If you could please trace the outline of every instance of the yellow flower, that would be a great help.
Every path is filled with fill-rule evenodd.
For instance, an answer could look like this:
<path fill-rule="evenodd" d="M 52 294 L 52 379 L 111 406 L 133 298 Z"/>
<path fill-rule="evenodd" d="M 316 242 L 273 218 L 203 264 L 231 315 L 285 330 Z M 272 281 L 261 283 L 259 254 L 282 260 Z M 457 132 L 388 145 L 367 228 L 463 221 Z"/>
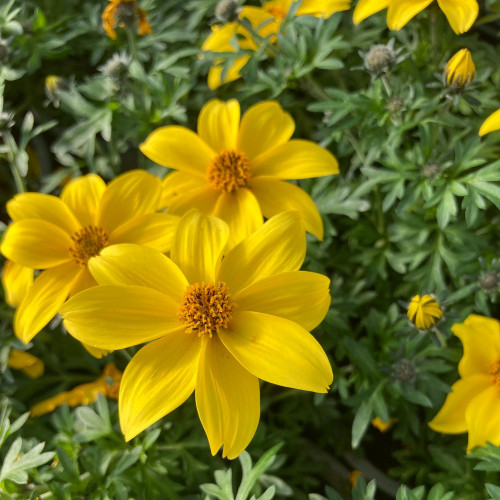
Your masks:
<path fill-rule="evenodd" d="M 246 18 L 262 38 L 271 36 L 271 42 L 275 43 L 281 24 L 294 0 L 272 0 L 264 2 L 263 7 L 249 6 L 243 6 L 238 16 L 240 20 Z M 232 22 L 222 26 L 214 26 L 212 33 L 207 37 L 202 46 L 202 50 L 216 52 L 237 52 L 230 42 L 232 39 L 236 40 L 240 49 L 256 51 L 258 47 L 251 34 L 238 22 Z M 336 12 L 350 9 L 351 0 L 303 0 L 295 14 L 296 16 L 309 15 L 328 18 Z M 209 70 L 208 79 L 208 86 L 213 91 L 221 85 L 241 77 L 240 71 L 251 55 L 245 55 L 236 58 L 224 77 L 222 77 L 223 68 L 222 59 L 216 60 L 214 66 Z"/>
<path fill-rule="evenodd" d="M 37 193 L 25 193 L 17 195 L 7 203 L 7 211 L 14 222 L 8 227 L 1 248 L 3 255 L 20 266 L 44 270 L 37 277 L 17 309 L 14 320 L 15 334 L 27 344 L 53 317 L 69 295 L 97 284 L 87 269 L 87 261 L 104 247 L 118 243 L 129 242 L 151 246 L 161 251 L 168 251 L 178 218 L 164 213 L 156 213 L 161 193 L 161 180 L 143 171 L 136 170 L 119 176 L 107 186 L 99 176 L 92 174 L 77 178 L 68 183 L 62 191 L 61 197 Z"/>
<path fill-rule="evenodd" d="M 463 344 L 464 354 L 458 366 L 458 371 L 461 378 L 453 385 L 440 411 L 428 425 L 437 432 L 452 434 L 468 432 L 468 453 L 476 446 L 484 446 L 488 441 L 499 447 L 500 443 L 500 428 L 497 417 L 500 413 L 500 322 L 495 319 L 471 314 L 463 323 L 453 325 L 452 330 L 455 335 L 459 337 Z"/>
<path fill-rule="evenodd" d="M 442 310 L 438 302 L 430 295 L 427 294 L 422 296 L 417 295 L 412 298 L 408 308 L 407 315 L 409 320 L 420 330 L 427 330 L 437 323 L 437 322 L 442 316 Z"/>
<path fill-rule="evenodd" d="M 433 2 L 433 0 L 359 0 L 354 11 L 353 20 L 356 25 L 368 17 L 384 9 L 388 8 L 387 19 L 387 24 L 390 30 L 399 30 L 405 26 L 412 18 L 423 10 Z M 451 27 L 456 34 L 461 34 L 468 31 L 471 27 L 476 19 L 479 11 L 479 6 L 477 0 L 437 0 L 439 6 L 446 16 Z"/>
<path fill-rule="evenodd" d="M 91 271 L 101 286 L 83 291 L 69 300 L 61 309 L 64 324 L 70 333 L 81 341 L 103 349 L 119 349 L 148 342 L 132 359 L 124 372 L 119 397 L 120 424 L 127 441 L 179 406 L 196 390 L 196 405 L 213 454 L 223 445 L 223 455 L 233 459 L 244 450 L 256 432 L 260 411 L 258 378 L 287 387 L 325 393 L 334 378 L 328 359 L 320 345 L 309 332 L 321 322 L 327 312 L 330 301 L 328 278 L 315 273 L 299 271 L 305 255 L 305 235 L 300 216 L 295 212 L 286 212 L 272 218 L 258 230 L 222 257 L 229 235 L 228 227 L 222 220 L 192 210 L 181 219 L 172 244 L 171 259 L 152 249 L 135 245 L 119 245 L 107 248 L 89 263 Z"/>
<path fill-rule="evenodd" d="M 110 4 L 105 9 L 102 16 L 103 26 L 108 36 L 113 39 L 117 39 L 117 35 L 115 29 L 118 26 L 123 27 L 133 23 L 138 22 L 138 31 L 139 35 L 152 34 L 152 29 L 147 20 L 147 13 L 138 6 L 136 0 L 109 0 Z"/>
<path fill-rule="evenodd" d="M 445 76 L 447 85 L 457 88 L 462 88 L 470 84 L 474 78 L 475 74 L 475 66 L 470 51 L 467 49 L 460 49 L 448 62 L 445 71 Z"/>
<path fill-rule="evenodd" d="M 234 99 L 227 102 L 212 99 L 202 108 L 198 120 L 198 135 L 185 127 L 173 126 L 161 127 L 150 134 L 140 148 L 147 157 L 160 164 L 178 170 L 165 178 L 163 203 L 168 207 L 168 212 L 181 215 L 192 207 L 225 220 L 230 228 L 230 247 L 240 241 L 263 224 L 263 216 L 270 217 L 285 210 L 296 210 L 302 214 L 306 230 L 323 239 L 323 226 L 321 217 L 311 198 L 300 188 L 283 180 L 316 177 L 338 173 L 338 162 L 331 153 L 310 141 L 290 139 L 296 127 L 292 118 L 276 101 L 268 101 L 256 104 L 246 111 L 240 122 L 240 104 Z"/>
<path fill-rule="evenodd" d="M 491 114 L 484 122 L 481 127 L 479 131 L 479 135 L 482 136 L 494 131 L 500 130 L 500 108 L 498 110 Z"/>
<path fill-rule="evenodd" d="M 385 422 L 379 417 L 375 417 L 371 422 L 372 425 L 376 428 L 382 433 L 384 433 L 388 431 L 393 426 L 397 419 L 393 418 L 389 418 L 387 422 Z"/>
<path fill-rule="evenodd" d="M 42 376 L 44 371 L 44 365 L 43 361 L 27 352 L 13 349 L 10 353 L 8 360 L 8 366 L 13 369 L 20 370 L 24 373 L 31 378 L 38 378 Z"/>
<path fill-rule="evenodd" d="M 33 269 L 25 267 L 11 261 L 6 261 L 3 268 L 2 277 L 2 284 L 5 294 L 5 299 L 6 303 L 13 307 L 18 307 L 26 295 L 33 282 Z"/>
<path fill-rule="evenodd" d="M 117 399 L 120 384 L 122 376 L 122 372 L 116 368 L 112 362 L 105 366 L 102 376 L 93 382 L 76 386 L 72 390 L 63 392 L 36 404 L 31 409 L 31 416 L 35 417 L 43 415 L 52 411 L 57 407 L 66 403 L 70 406 L 86 405 L 94 402 L 98 399 L 98 394 L 101 394 L 108 398 Z"/>

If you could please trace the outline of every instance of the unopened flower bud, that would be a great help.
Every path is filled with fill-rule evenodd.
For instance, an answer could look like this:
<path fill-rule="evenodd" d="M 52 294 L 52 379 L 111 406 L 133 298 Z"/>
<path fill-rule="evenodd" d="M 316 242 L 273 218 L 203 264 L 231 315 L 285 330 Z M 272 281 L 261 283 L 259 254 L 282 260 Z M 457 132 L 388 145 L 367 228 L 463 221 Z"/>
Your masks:
<path fill-rule="evenodd" d="M 499 277 L 497 273 L 493 271 L 486 271 L 481 277 L 479 283 L 483 290 L 489 292 L 494 290 L 498 287 L 499 283 Z"/>
<path fill-rule="evenodd" d="M 237 19 L 238 15 L 241 11 L 241 8 L 238 3 L 234 0 L 219 0 L 216 6 L 215 11 L 215 16 L 218 21 L 226 23 L 234 21 Z"/>
<path fill-rule="evenodd" d="M 428 162 L 422 169 L 422 173 L 425 177 L 430 178 L 432 178 L 436 176 L 440 173 L 441 169 L 440 165 L 434 162 Z"/>
<path fill-rule="evenodd" d="M 389 71 L 394 65 L 396 56 L 394 51 L 391 46 L 382 44 L 376 44 L 370 48 L 369 52 L 364 57 L 364 64 L 367 70 L 376 75 L 380 75 Z"/>
<path fill-rule="evenodd" d="M 450 89 L 455 92 L 461 91 L 473 81 L 475 74 L 475 68 L 470 51 L 467 49 L 461 49 L 449 60 L 445 69 L 445 77 L 446 83 Z"/>
<path fill-rule="evenodd" d="M 404 384 L 409 384 L 415 381 L 416 375 L 416 370 L 412 362 L 406 359 L 402 359 L 393 365 L 393 375 L 396 380 Z"/>

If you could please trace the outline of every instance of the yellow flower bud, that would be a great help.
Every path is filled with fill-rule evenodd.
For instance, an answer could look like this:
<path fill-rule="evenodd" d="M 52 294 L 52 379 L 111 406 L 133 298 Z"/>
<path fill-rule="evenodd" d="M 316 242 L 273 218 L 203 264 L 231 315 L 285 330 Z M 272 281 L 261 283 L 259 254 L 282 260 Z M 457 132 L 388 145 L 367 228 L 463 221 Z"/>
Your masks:
<path fill-rule="evenodd" d="M 448 62 L 445 71 L 446 82 L 448 86 L 457 89 L 461 89 L 467 86 L 473 81 L 475 74 L 475 68 L 470 51 L 467 49 L 460 49 Z"/>
<path fill-rule="evenodd" d="M 437 321 L 441 318 L 443 313 L 438 302 L 430 295 L 427 294 L 422 296 L 418 295 L 413 297 L 408 307 L 407 315 L 409 320 L 420 330 L 427 330 L 437 323 Z"/>

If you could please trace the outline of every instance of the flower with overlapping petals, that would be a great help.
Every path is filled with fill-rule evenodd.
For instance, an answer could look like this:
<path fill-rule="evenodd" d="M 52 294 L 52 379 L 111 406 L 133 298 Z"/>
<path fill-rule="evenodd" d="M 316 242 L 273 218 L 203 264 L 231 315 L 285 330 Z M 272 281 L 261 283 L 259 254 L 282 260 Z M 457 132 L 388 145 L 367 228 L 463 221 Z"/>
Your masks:
<path fill-rule="evenodd" d="M 485 446 L 488 441 L 500 447 L 500 427 L 499 423 L 500 407 L 500 322 L 496 319 L 470 314 L 463 323 L 453 325 L 452 331 L 463 343 L 463 356 L 458 366 L 458 371 L 461 378 L 453 385 L 442 408 L 429 424 L 434 431 L 449 434 L 456 434 L 468 432 L 468 453 L 476 446 Z"/>
<path fill-rule="evenodd" d="M 476 69 L 470 51 L 467 49 L 462 49 L 456 53 L 448 62 L 445 69 L 445 77 L 447 85 L 453 89 L 460 90 L 469 85 L 474 79 Z"/>
<path fill-rule="evenodd" d="M 479 131 L 479 136 L 483 136 L 490 133 L 494 131 L 500 130 L 500 108 L 498 110 L 491 114 L 483 123 Z"/>
<path fill-rule="evenodd" d="M 176 216 L 157 212 L 161 194 L 161 179 L 138 169 L 119 176 L 107 185 L 98 175 L 91 174 L 71 180 L 63 190 L 60 198 L 51 195 L 36 193 L 23 193 L 17 195 L 7 203 L 7 211 L 14 222 L 7 229 L 1 248 L 2 254 L 18 265 L 33 269 L 43 270 L 36 278 L 16 311 L 14 322 L 15 333 L 26 344 L 51 320 L 68 296 L 86 288 L 97 285 L 87 268 L 88 259 L 98 254 L 105 247 L 119 243 L 129 242 L 151 246 L 161 251 L 168 250 L 178 220 Z"/>
<path fill-rule="evenodd" d="M 290 140 L 296 126 L 291 116 L 275 101 L 262 102 L 251 107 L 245 112 L 240 123 L 240 104 L 234 99 L 227 102 L 212 99 L 202 109 L 198 118 L 198 134 L 179 126 L 164 126 L 152 132 L 140 146 L 141 151 L 150 159 L 164 166 L 177 170 L 165 177 L 163 202 L 168 208 L 167 212 L 181 215 L 193 208 L 225 220 L 230 228 L 230 246 L 240 241 L 263 224 L 263 216 L 270 217 L 285 210 L 297 210 L 303 218 L 306 230 L 323 239 L 323 226 L 321 217 L 312 200 L 301 188 L 284 181 L 290 179 L 300 179 L 330 175 L 338 173 L 338 162 L 330 152 L 310 141 L 302 140 Z"/>
<path fill-rule="evenodd" d="M 354 24 L 358 24 L 368 17 L 378 12 L 387 8 L 387 24 L 390 30 L 400 30 L 415 16 L 431 4 L 435 0 L 359 0 L 354 11 L 353 18 Z M 437 0 L 439 6 L 447 18 L 450 25 L 456 34 L 461 34 L 467 32 L 472 26 L 476 19 L 479 12 L 479 6 L 477 0 Z"/>
<path fill-rule="evenodd" d="M 179 406 L 195 391 L 197 409 L 214 455 L 223 445 L 223 455 L 233 459 L 242 452 L 253 437 L 259 421 L 259 378 L 282 386 L 322 393 L 326 392 L 333 379 L 331 366 L 321 346 L 309 332 L 322 321 L 330 305 L 329 278 L 315 273 L 298 271 L 305 257 L 306 243 L 302 221 L 296 212 L 285 212 L 272 218 L 258 230 L 227 253 L 228 227 L 222 220 L 191 210 L 180 220 L 172 245 L 171 259 L 150 248 L 125 244 L 107 248 L 89 261 L 90 270 L 101 286 L 86 290 L 71 298 L 61 309 L 65 328 L 79 340 L 100 349 L 120 349 L 150 341 L 132 359 L 124 372 L 119 395 L 119 410 L 121 427 L 128 441 Z"/>
<path fill-rule="evenodd" d="M 436 324 L 442 316 L 443 312 L 438 302 L 431 295 L 427 294 L 422 296 L 417 295 L 412 298 L 407 310 L 407 317 L 419 330 L 427 330 Z"/>

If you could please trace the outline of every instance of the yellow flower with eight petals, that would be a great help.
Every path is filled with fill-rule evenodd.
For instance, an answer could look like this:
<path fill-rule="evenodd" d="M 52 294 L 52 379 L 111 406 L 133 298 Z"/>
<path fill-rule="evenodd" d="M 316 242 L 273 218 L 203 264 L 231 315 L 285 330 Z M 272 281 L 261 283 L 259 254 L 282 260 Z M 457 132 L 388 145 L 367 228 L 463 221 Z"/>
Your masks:
<path fill-rule="evenodd" d="M 500 108 L 498 110 L 491 114 L 484 122 L 481 127 L 479 131 L 479 135 L 481 136 L 485 135 L 494 131 L 500 130 Z"/>
<path fill-rule="evenodd" d="M 251 107 L 245 112 L 240 123 L 240 105 L 235 99 L 226 102 L 211 100 L 202 108 L 198 120 L 198 134 L 179 126 L 166 126 L 153 131 L 140 146 L 141 151 L 151 160 L 179 171 L 167 175 L 164 182 L 164 203 L 170 213 L 182 215 L 192 207 L 225 220 L 230 228 L 230 247 L 263 225 L 263 216 L 270 217 L 285 210 L 296 210 L 303 216 L 306 230 L 323 239 L 323 226 L 321 217 L 311 198 L 301 188 L 283 181 L 289 179 L 300 179 L 323 176 L 338 173 L 338 162 L 331 153 L 310 141 L 302 140 L 290 140 L 295 128 L 293 118 L 275 101 L 262 102 Z"/>
<path fill-rule="evenodd" d="M 298 271 L 305 256 L 305 235 L 300 216 L 295 212 L 286 212 L 272 218 L 258 230 L 222 257 L 229 236 L 227 225 L 219 219 L 192 210 L 181 219 L 172 244 L 171 259 L 149 248 L 135 245 L 118 245 L 107 248 L 89 261 L 90 270 L 101 286 L 86 290 L 71 298 L 61 309 L 64 323 L 69 332 L 81 341 L 102 349 L 119 349 L 151 341 L 134 356 L 124 372 L 119 395 L 120 424 L 128 441 L 184 402 L 195 390 L 197 409 L 214 455 L 222 445 L 223 455 L 233 459 L 242 452 L 253 437 L 259 421 L 259 378 L 282 386 L 324 393 L 334 378 L 328 359 L 320 345 L 309 332 L 321 322 L 327 312 L 330 301 L 328 278 L 315 273 Z"/>
<path fill-rule="evenodd" d="M 419 330 L 426 330 L 437 323 L 437 322 L 442 316 L 442 310 L 438 302 L 430 295 L 427 294 L 422 296 L 417 295 L 412 298 L 407 311 L 408 318 Z"/>

